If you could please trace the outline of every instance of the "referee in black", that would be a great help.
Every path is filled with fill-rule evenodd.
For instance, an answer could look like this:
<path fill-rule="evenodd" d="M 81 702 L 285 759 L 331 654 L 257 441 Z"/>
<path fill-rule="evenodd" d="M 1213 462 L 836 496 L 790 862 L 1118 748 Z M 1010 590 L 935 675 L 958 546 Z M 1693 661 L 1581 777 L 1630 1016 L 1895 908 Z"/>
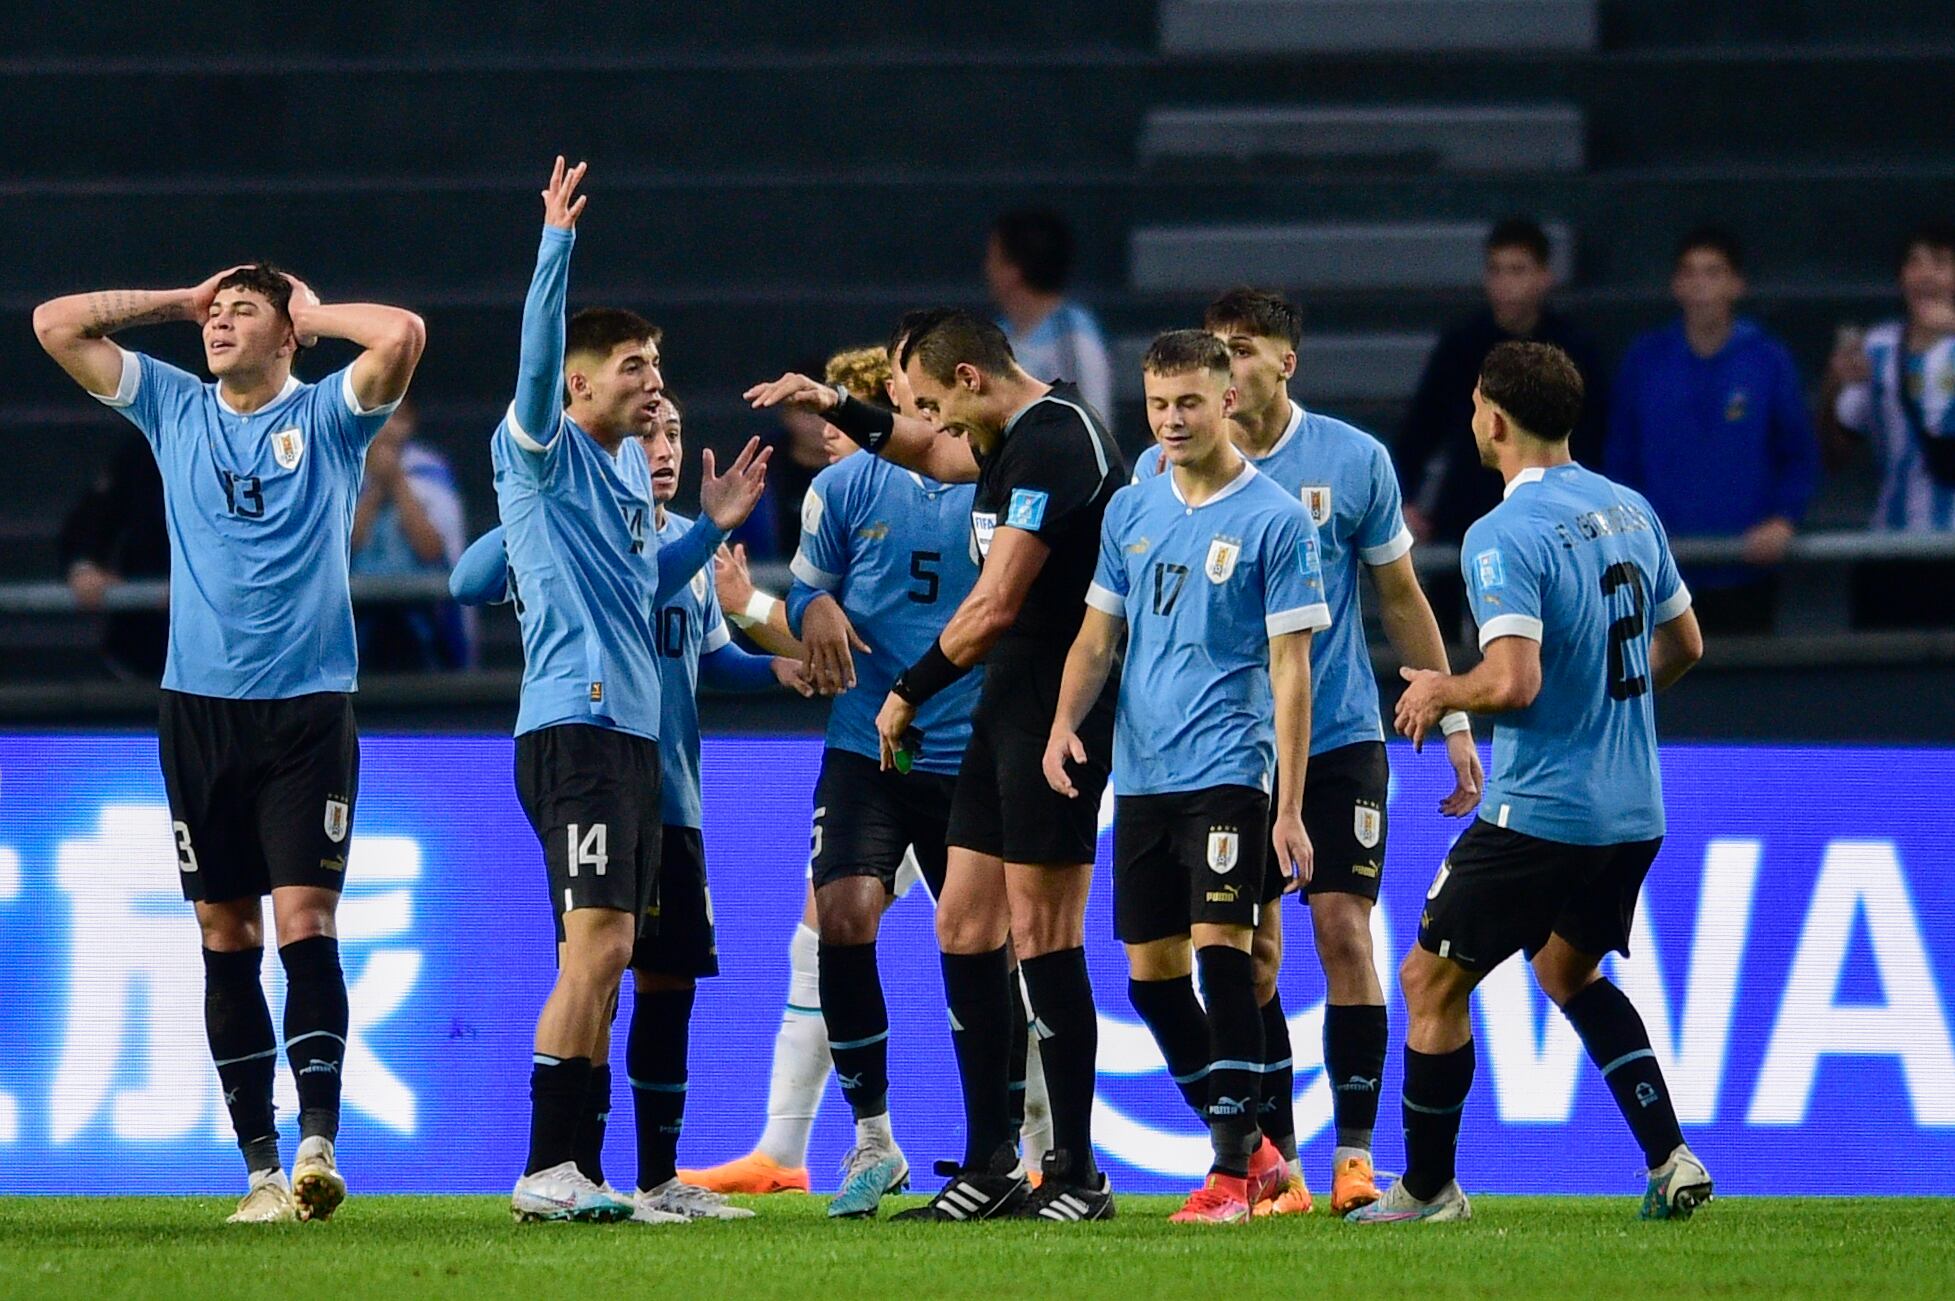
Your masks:
<path fill-rule="evenodd" d="M 961 1166 L 939 1167 L 950 1180 L 931 1202 L 904 1217 L 965 1221 L 1012 1216 L 1067 1222 L 1112 1217 L 1111 1189 L 1093 1159 L 1091 1120 L 1096 1075 L 1097 1021 L 1085 959 L 1083 928 L 1118 685 L 1110 682 L 1079 731 L 1093 760 L 1072 770 L 1078 800 L 1053 793 L 1040 770 L 1067 653 L 1082 621 L 1105 505 L 1130 472 L 1104 422 L 1070 384 L 1043 384 L 1021 369 L 999 327 L 968 312 L 945 309 L 907 316 L 898 368 L 925 419 L 909 420 L 793 373 L 747 392 L 755 407 L 791 404 L 818 412 L 871 452 L 940 482 L 976 482 L 970 543 L 981 564 L 978 582 L 928 652 L 900 676 L 878 717 L 885 766 L 895 762 L 919 705 L 983 661 L 987 674 L 949 816 L 947 880 L 937 909 L 937 929 L 967 1120 L 967 1146 Z M 1052 1111 L 1054 1144 L 1037 1191 L 1017 1172 L 1007 1087 L 1012 1005 L 1007 977 L 1007 938 L 1016 947 L 1032 1009 Z"/>

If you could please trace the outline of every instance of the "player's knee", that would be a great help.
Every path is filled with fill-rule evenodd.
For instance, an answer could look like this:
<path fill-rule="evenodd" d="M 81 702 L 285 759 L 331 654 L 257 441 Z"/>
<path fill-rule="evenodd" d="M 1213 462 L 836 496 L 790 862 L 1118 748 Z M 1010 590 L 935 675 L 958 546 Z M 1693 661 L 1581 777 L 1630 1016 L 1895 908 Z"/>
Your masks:
<path fill-rule="evenodd" d="M 1435 963 L 1442 961 L 1418 946 L 1414 946 L 1401 965 L 1399 972 L 1400 985 L 1408 1010 L 1414 1014 L 1435 1007 L 1442 999 L 1443 990 L 1440 971 L 1436 969 Z"/>
<path fill-rule="evenodd" d="M 632 957 L 634 943 L 629 914 L 619 914 L 626 924 L 582 927 L 571 935 L 563 950 L 560 978 L 589 985 L 606 994 L 618 984 Z"/>
<path fill-rule="evenodd" d="M 1322 921 L 1315 928 L 1315 943 L 1324 969 L 1329 973 L 1363 971 L 1373 963 L 1372 939 L 1367 919 L 1353 910 L 1344 910 Z"/>
<path fill-rule="evenodd" d="M 822 942 L 830 945 L 857 946 L 873 943 L 878 936 L 879 910 L 850 907 L 839 907 L 831 910 L 824 910 L 819 919 L 818 933 Z"/>
<path fill-rule="evenodd" d="M 936 916 L 936 930 L 940 951 L 954 954 L 972 954 L 989 952 L 1003 946 L 1009 933 L 1009 922 L 1005 916 L 992 910 L 956 910 L 940 907 Z"/>
<path fill-rule="evenodd" d="M 1564 1007 L 1590 984 L 1600 977 L 1595 963 L 1582 960 L 1571 960 L 1566 956 L 1552 957 L 1545 951 L 1536 957 L 1533 964 L 1537 980 L 1545 994 L 1559 1007 Z"/>
<path fill-rule="evenodd" d="M 250 907 L 241 907 L 234 903 L 216 904 L 199 904 L 196 909 L 203 948 L 216 952 L 233 952 L 264 947 L 262 912 L 255 899 Z"/>

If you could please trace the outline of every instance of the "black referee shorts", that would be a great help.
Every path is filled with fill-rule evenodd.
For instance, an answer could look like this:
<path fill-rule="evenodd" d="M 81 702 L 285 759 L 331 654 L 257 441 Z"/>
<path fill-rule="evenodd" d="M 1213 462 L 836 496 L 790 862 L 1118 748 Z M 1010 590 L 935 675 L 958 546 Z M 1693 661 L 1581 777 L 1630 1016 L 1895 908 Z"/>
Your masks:
<path fill-rule="evenodd" d="M 589 724 L 561 724 L 526 733 L 516 738 L 516 783 L 519 800 L 543 848 L 558 942 L 564 940 L 563 913 L 583 908 L 608 908 L 634 915 L 640 934 L 648 929 L 657 891 L 663 841 L 660 817 L 661 771 L 657 743 L 647 738 Z"/>

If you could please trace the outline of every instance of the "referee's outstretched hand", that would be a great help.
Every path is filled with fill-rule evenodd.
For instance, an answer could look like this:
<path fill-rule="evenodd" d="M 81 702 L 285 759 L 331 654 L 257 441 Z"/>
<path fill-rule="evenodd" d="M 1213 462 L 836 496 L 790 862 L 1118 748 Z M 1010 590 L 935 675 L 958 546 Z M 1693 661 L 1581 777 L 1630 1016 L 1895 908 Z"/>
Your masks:
<path fill-rule="evenodd" d="M 782 405 L 790 405 L 823 415 L 840 404 L 840 399 L 835 389 L 801 374 L 788 372 L 777 380 L 752 386 L 743 395 L 755 409 L 764 409 Z"/>
<path fill-rule="evenodd" d="M 1074 732 L 1055 729 L 1049 738 L 1042 762 L 1043 773 L 1052 789 L 1069 798 L 1077 798 L 1078 792 L 1067 770 L 1067 760 L 1084 765 L 1088 756 L 1081 740 Z"/>

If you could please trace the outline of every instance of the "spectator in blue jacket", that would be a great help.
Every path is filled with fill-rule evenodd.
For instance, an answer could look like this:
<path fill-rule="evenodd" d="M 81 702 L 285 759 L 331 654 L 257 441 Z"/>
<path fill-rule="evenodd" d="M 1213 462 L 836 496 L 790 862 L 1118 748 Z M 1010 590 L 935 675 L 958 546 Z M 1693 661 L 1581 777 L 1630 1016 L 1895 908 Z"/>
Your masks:
<path fill-rule="evenodd" d="M 1745 564 L 1685 569 L 1695 608 L 1706 631 L 1770 632 L 1778 583 L 1776 571 L 1817 487 L 1818 447 L 1800 376 L 1787 349 L 1755 322 L 1735 312 L 1746 291 L 1741 247 L 1731 233 L 1707 226 L 1689 233 L 1678 245 L 1671 288 L 1682 314 L 1678 322 L 1637 338 L 1623 361 L 1614 390 L 1606 449 L 1607 474 L 1646 495 L 1673 537 L 1740 538 Z"/>

